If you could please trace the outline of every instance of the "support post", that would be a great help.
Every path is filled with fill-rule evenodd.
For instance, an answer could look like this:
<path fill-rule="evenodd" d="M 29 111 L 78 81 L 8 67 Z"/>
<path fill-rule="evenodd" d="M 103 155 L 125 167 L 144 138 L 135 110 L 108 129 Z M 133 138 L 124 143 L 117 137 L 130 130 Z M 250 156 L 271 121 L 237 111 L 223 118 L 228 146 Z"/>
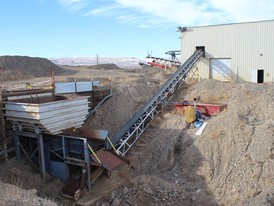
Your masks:
<path fill-rule="evenodd" d="M 93 82 L 93 78 L 92 80 L 92 108 L 94 109 L 96 105 L 94 104 L 96 103 L 95 100 L 95 94 Z"/>
<path fill-rule="evenodd" d="M 100 165 L 101 163 L 101 162 L 96 154 L 90 145 L 87 143 L 87 145 L 92 154 L 95 158 Z"/>
<path fill-rule="evenodd" d="M 77 93 L 77 79 L 75 77 L 75 93 Z"/>
<path fill-rule="evenodd" d="M 91 176 L 90 161 L 90 154 L 88 146 L 87 139 L 85 139 L 83 140 L 84 146 L 84 150 L 85 162 L 87 166 L 87 185 L 90 193 L 91 191 Z"/>
<path fill-rule="evenodd" d="M 16 158 L 17 160 L 21 160 L 21 153 L 20 144 L 20 140 L 19 136 L 17 132 L 14 132 L 14 138 L 15 152 Z"/>
<path fill-rule="evenodd" d="M 88 149 L 87 142 L 87 140 L 85 139 L 83 140 L 84 146 L 84 155 L 85 161 L 87 164 L 90 160 L 90 153 Z"/>
<path fill-rule="evenodd" d="M 4 103 L 3 105 L 3 103 L 2 92 L 0 89 L 0 119 L 1 117 L 0 121 L 1 125 L 0 126 L 1 127 L 0 131 L 2 131 L 2 135 L 1 133 L 3 140 L 3 147 L 6 152 L 7 149 L 7 141 L 6 128 L 4 115 L 3 108 Z M 9 160 L 8 159 L 8 152 L 5 153 L 5 161 Z"/>
<path fill-rule="evenodd" d="M 66 171 L 66 179 L 70 178 L 69 177 L 69 168 L 67 163 L 66 162 L 66 154 L 67 156 L 66 151 L 66 144 L 65 146 L 66 143 L 65 138 L 66 137 L 62 136 L 62 143 L 63 157 L 65 163 Z"/>
<path fill-rule="evenodd" d="M 112 148 L 115 152 L 116 154 L 120 154 L 118 152 L 112 143 L 108 136 L 106 137 L 107 141 L 107 148 L 109 148 L 108 144 L 110 144 Z"/>
<path fill-rule="evenodd" d="M 66 137 L 62 136 L 62 142 L 63 156 L 64 160 L 66 157 L 65 143 L 65 138 Z"/>
<path fill-rule="evenodd" d="M 92 183 L 91 176 L 91 167 L 90 169 L 91 166 L 89 161 L 87 164 L 87 174 L 88 172 L 87 179 L 87 183 L 89 192 L 91 192 L 91 181 Z"/>
<path fill-rule="evenodd" d="M 55 93 L 55 80 L 54 73 L 54 69 L 53 65 L 50 66 L 50 70 L 51 84 L 51 88 L 53 88 L 53 92 L 52 95 L 56 94 Z"/>
<path fill-rule="evenodd" d="M 39 153 L 40 151 L 40 164 L 41 162 L 40 168 L 42 175 L 44 181 L 46 181 L 46 175 L 45 164 L 44 149 L 43 140 L 43 136 L 44 135 L 40 134 L 36 137 L 38 137 L 39 146 L 40 150 Z"/>

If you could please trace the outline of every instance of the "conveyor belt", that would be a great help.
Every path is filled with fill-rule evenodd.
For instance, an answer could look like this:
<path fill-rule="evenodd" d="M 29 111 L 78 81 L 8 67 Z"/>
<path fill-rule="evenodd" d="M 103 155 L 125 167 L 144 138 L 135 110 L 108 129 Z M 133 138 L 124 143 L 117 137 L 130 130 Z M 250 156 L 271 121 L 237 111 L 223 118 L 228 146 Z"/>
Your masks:
<path fill-rule="evenodd" d="M 120 155 L 124 156 L 125 154 L 131 147 L 135 142 L 141 135 L 154 118 L 161 110 L 161 104 L 167 101 L 172 95 L 177 88 L 182 84 L 184 79 L 191 69 L 200 58 L 200 57 L 204 55 L 204 51 L 199 49 L 195 51 L 191 57 L 182 65 L 178 69 L 152 97 L 138 110 L 135 114 L 111 139 L 112 142 L 115 146 L 117 151 Z"/>

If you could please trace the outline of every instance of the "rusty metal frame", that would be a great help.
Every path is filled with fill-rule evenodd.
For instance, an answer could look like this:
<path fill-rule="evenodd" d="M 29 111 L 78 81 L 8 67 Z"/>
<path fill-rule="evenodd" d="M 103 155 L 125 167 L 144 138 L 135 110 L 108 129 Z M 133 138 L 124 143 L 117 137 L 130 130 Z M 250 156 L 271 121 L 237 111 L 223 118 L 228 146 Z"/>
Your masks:
<path fill-rule="evenodd" d="M 34 89 L 30 90 L 15 90 L 11 92 L 12 91 L 2 91 L 2 97 L 4 101 L 6 101 L 8 97 L 20 96 L 24 95 L 39 94 L 49 93 L 54 94 L 54 90 L 52 89 Z"/>

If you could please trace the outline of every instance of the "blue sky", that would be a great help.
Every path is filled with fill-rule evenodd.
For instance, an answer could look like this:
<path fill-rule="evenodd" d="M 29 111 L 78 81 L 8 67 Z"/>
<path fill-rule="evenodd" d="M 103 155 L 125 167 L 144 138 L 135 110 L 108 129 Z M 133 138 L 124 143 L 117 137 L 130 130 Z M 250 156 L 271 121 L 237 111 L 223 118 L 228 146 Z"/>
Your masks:
<path fill-rule="evenodd" d="M 169 50 L 180 49 L 180 44 L 179 33 L 176 31 L 178 26 L 194 26 L 241 22 L 274 19 L 274 0 L 161 0 L 6 0 L 2 0 L 0 6 L 0 55 L 24 55 L 36 57 L 56 58 L 61 57 L 90 57 L 94 56 L 98 53 L 100 57 L 134 57 L 141 58 L 146 56 L 148 51 L 152 51 L 152 55 L 161 57 L 165 56 L 165 52 Z"/>

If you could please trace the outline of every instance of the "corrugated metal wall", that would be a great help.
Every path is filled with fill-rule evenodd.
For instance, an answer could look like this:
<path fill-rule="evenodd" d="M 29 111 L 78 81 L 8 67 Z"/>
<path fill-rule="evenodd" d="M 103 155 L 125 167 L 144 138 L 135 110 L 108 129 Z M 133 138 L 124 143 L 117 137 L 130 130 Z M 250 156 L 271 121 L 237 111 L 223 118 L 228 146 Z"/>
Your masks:
<path fill-rule="evenodd" d="M 100 83 L 100 81 L 93 81 L 89 82 L 59 82 L 55 83 L 55 94 L 61 94 L 72 93 L 83 92 L 92 91 L 94 86 L 98 86 Z"/>
<path fill-rule="evenodd" d="M 274 82 L 274 20 L 267 21 L 253 22 L 233 24 L 197 27 L 192 27 L 181 33 L 181 39 L 182 61 L 183 62 L 194 52 L 197 46 L 205 46 L 206 58 L 198 63 L 199 71 L 199 79 L 210 78 L 209 59 L 212 58 L 231 58 L 231 81 L 251 81 L 251 70 L 264 69 L 264 82 Z"/>

